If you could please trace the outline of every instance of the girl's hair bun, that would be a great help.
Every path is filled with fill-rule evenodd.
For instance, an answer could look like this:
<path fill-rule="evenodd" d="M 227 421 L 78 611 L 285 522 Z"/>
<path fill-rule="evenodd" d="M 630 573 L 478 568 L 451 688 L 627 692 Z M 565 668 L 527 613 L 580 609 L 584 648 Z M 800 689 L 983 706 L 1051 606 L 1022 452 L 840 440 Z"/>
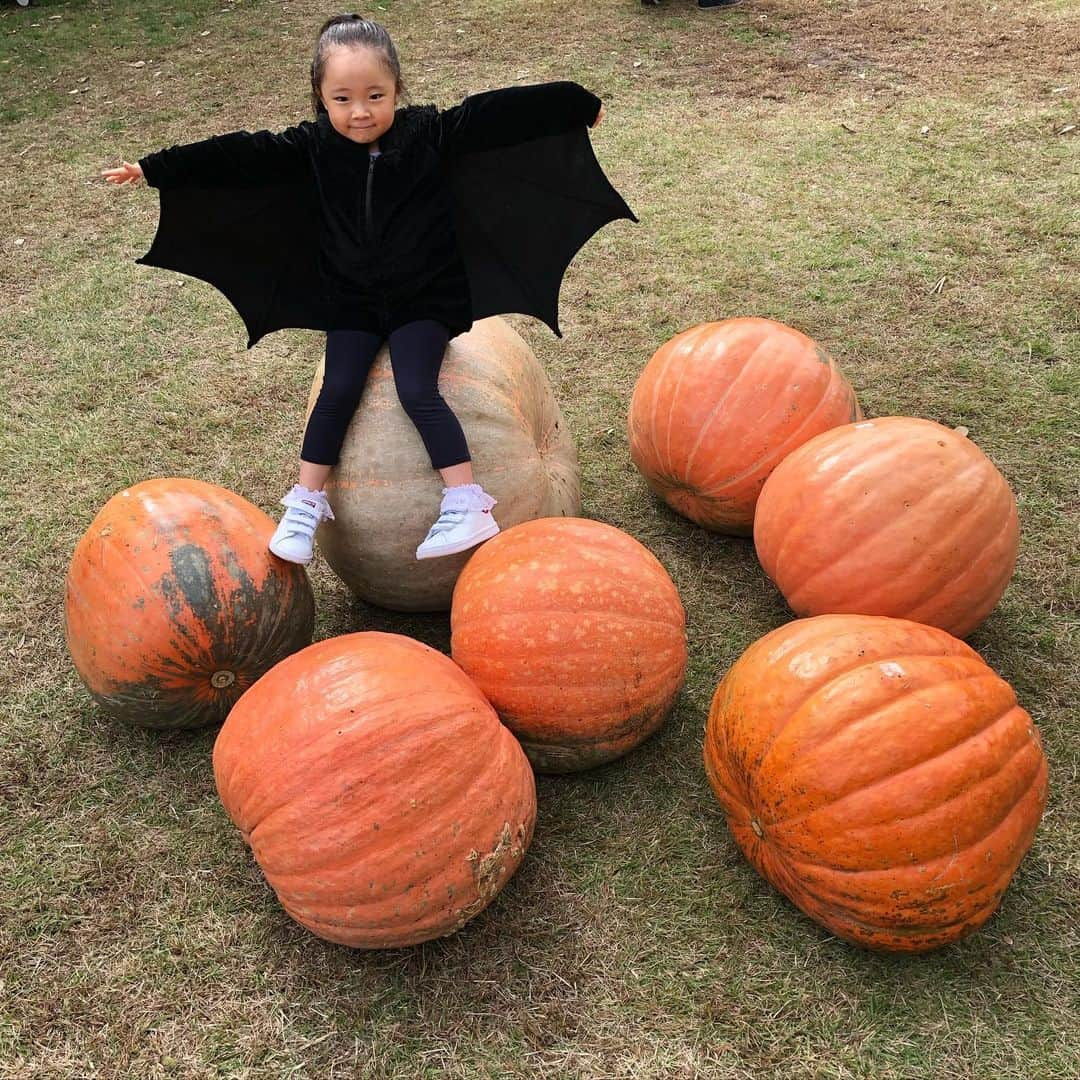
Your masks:
<path fill-rule="evenodd" d="M 327 57 L 330 49 L 337 46 L 372 48 L 381 53 L 387 68 L 395 80 L 395 89 L 398 97 L 406 96 L 407 91 L 401 75 L 399 58 L 390 34 L 381 24 L 354 13 L 333 16 L 326 21 L 320 29 L 311 66 L 311 85 L 312 105 L 315 115 L 326 111 L 320 97 L 320 87 L 324 76 Z"/>

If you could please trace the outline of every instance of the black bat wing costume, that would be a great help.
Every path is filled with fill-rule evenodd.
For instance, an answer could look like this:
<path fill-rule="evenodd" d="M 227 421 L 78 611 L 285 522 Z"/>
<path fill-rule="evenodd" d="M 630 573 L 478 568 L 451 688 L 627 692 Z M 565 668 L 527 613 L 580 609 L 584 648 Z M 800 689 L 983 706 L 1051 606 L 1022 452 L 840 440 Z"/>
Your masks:
<path fill-rule="evenodd" d="M 468 329 L 474 319 L 509 312 L 527 313 L 545 322 L 559 337 L 558 300 L 563 274 L 579 248 L 603 225 L 620 218 L 637 219 L 596 162 L 587 130 L 599 111 L 601 100 L 573 82 L 558 82 L 479 93 L 442 112 L 431 106 L 400 108 L 376 155 L 334 130 L 326 114 L 281 132 L 237 132 L 153 153 L 140 161 L 147 183 L 160 189 L 160 220 L 152 247 L 138 262 L 181 272 L 213 284 L 233 304 L 247 327 L 249 348 L 268 332 L 286 327 L 366 330 L 384 335 L 405 322 L 428 318 L 446 323 L 452 336 Z"/>

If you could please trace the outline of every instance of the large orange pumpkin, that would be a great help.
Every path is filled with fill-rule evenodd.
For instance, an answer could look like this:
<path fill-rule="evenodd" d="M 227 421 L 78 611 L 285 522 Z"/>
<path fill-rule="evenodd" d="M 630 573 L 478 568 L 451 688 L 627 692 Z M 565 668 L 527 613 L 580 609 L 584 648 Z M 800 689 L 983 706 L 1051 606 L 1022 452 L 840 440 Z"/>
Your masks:
<path fill-rule="evenodd" d="M 675 336 L 655 353 L 637 381 L 630 406 L 628 428 L 631 457 L 651 488 L 678 512 L 710 530 L 741 535 L 751 532 L 757 498 L 768 475 L 787 454 L 820 432 L 862 417 L 855 394 L 828 354 L 809 337 L 792 328 L 765 318 L 736 318 L 698 325 Z"/>
<path fill-rule="evenodd" d="M 1010 688 L 964 643 L 937 628 L 885 617 L 830 615 L 786 624 L 749 647 L 717 688 L 707 722 L 704 752 L 706 772 L 738 844 L 757 870 L 800 908 L 838 935 L 870 948 L 920 952 L 952 942 L 981 926 L 993 913 L 1036 831 L 1046 801 L 1047 769 L 1038 732 Z"/>
<path fill-rule="evenodd" d="M 791 454 L 771 475 L 759 499 L 754 535 L 758 558 L 797 616 L 851 612 L 895 616 L 938 626 L 964 638 L 986 618 L 1004 592 L 1012 573 L 1018 549 L 1019 526 L 1016 503 L 1007 481 L 966 434 L 923 419 L 890 416 L 841 427 L 820 435 Z"/>
<path fill-rule="evenodd" d="M 611 526 L 585 519 L 551 518 L 520 524 L 483 545 L 468 562 L 454 590 L 451 617 L 453 657 L 476 682 L 523 745 L 535 768 L 545 772 L 567 772 L 590 768 L 625 754 L 658 729 L 670 710 L 684 679 L 687 656 L 684 610 L 674 584 L 660 562 L 634 538 Z"/>
<path fill-rule="evenodd" d="M 450 934 L 488 905 L 517 868 L 532 838 L 536 809 L 533 774 L 519 745 L 475 686 L 450 659 L 411 638 L 367 631 L 318 642 L 277 665 L 241 698 L 222 727 L 214 747 L 213 764 L 220 798 L 289 915 L 321 937 L 346 945 L 368 948 L 403 946 Z"/>
<path fill-rule="evenodd" d="M 266 546 L 275 526 L 270 517 L 235 493 L 197 480 L 163 477 L 139 483 L 108 500 L 75 548 L 66 581 L 65 619 L 68 648 L 81 679 L 104 710 L 122 721 L 151 728 L 185 728 L 221 722 L 241 694 L 275 663 L 311 642 L 314 619 L 314 598 L 304 569 L 271 556 Z"/>

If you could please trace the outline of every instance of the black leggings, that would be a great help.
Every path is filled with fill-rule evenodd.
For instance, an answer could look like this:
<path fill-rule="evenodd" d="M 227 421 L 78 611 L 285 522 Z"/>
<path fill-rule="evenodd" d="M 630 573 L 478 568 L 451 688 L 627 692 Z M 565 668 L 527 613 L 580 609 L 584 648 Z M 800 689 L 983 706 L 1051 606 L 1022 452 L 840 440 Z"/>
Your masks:
<path fill-rule="evenodd" d="M 449 335 L 443 324 L 429 319 L 404 324 L 389 335 L 392 371 L 399 400 L 418 431 L 434 468 L 442 469 L 471 459 L 461 424 L 438 391 L 438 375 Z M 301 451 L 302 461 L 331 466 L 336 465 L 349 423 L 358 406 L 367 377 L 383 339 L 365 331 L 340 330 L 327 332 L 324 382 L 307 424 Z"/>

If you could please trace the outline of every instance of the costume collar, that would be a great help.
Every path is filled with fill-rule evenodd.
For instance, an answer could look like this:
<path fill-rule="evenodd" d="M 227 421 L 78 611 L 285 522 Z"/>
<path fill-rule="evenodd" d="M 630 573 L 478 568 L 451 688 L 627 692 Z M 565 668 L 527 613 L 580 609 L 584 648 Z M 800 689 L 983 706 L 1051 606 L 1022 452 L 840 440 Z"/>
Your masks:
<path fill-rule="evenodd" d="M 333 126 L 327 112 L 319 111 L 316 121 L 322 143 L 334 151 L 365 159 L 370 156 L 368 144 L 355 142 L 338 132 Z M 379 140 L 380 156 L 385 157 L 399 153 L 408 127 L 407 107 L 396 109 L 394 122 Z"/>

